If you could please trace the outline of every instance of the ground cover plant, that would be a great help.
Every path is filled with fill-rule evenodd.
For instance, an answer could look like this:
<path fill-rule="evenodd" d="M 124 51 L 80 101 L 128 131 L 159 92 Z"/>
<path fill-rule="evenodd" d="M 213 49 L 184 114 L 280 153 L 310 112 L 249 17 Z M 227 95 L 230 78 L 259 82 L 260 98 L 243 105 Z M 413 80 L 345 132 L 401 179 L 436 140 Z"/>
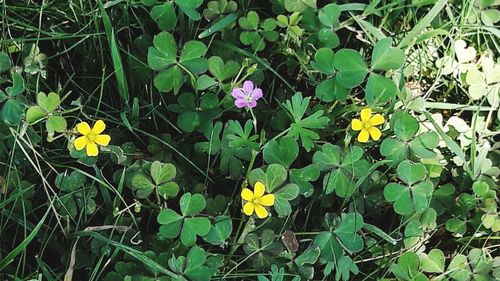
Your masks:
<path fill-rule="evenodd" d="M 8 1 L 0 1 L 2 39 L 0 43 L 0 280 L 195 280 L 294 280 L 500 280 L 498 190 L 499 162 L 498 143 L 500 75 L 499 40 L 500 0 L 331 1 L 313 0 L 220 0 Z"/>

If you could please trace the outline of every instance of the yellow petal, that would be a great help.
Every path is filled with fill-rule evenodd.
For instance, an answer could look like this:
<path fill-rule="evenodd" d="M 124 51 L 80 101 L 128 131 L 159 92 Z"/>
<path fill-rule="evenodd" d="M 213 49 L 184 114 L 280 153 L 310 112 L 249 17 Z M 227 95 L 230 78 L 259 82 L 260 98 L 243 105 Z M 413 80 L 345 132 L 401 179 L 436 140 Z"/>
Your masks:
<path fill-rule="evenodd" d="M 380 114 L 375 114 L 374 116 L 370 118 L 369 123 L 370 125 L 375 126 L 383 124 L 385 121 L 384 117 Z"/>
<path fill-rule="evenodd" d="M 275 200 L 275 196 L 272 194 L 269 194 L 265 195 L 259 199 L 259 203 L 264 206 L 270 206 L 274 205 Z"/>
<path fill-rule="evenodd" d="M 251 202 L 247 202 L 243 207 L 243 211 L 247 216 L 251 216 L 253 214 L 254 210 L 254 204 Z"/>
<path fill-rule="evenodd" d="M 88 123 L 86 122 L 82 122 L 78 124 L 77 125 L 77 130 L 80 134 L 85 135 L 89 134 L 91 131 L 91 129 Z"/>
<path fill-rule="evenodd" d="M 96 135 L 100 134 L 104 131 L 106 127 L 105 123 L 101 120 L 98 120 L 94 125 L 92 129 L 92 133 Z"/>
<path fill-rule="evenodd" d="M 357 140 L 362 143 L 364 143 L 368 142 L 369 138 L 369 134 L 368 130 L 364 129 L 362 129 L 358 135 Z"/>
<path fill-rule="evenodd" d="M 376 141 L 380 139 L 381 135 L 381 131 L 377 128 L 376 127 L 372 127 L 368 129 L 369 133 L 372 138 L 372 139 Z"/>
<path fill-rule="evenodd" d="M 82 150 L 87 144 L 87 138 L 85 136 L 81 136 L 81 137 L 76 138 L 73 144 L 76 150 Z"/>
<path fill-rule="evenodd" d="M 263 183 L 261 182 L 256 182 L 254 186 L 254 198 L 259 198 L 263 196 L 265 192 L 265 187 Z"/>
<path fill-rule="evenodd" d="M 365 108 L 361 110 L 361 121 L 364 122 L 364 123 L 369 121 L 371 116 L 372 112 L 370 108 Z"/>
<path fill-rule="evenodd" d="M 244 188 L 241 193 L 241 195 L 242 199 L 248 201 L 252 201 L 254 198 L 253 192 L 249 189 L 248 188 Z"/>
<path fill-rule="evenodd" d="M 255 212 L 258 218 L 262 219 L 267 217 L 268 216 L 268 212 L 263 206 L 259 204 L 255 204 Z"/>
<path fill-rule="evenodd" d="M 363 128 L 363 124 L 361 120 L 357 119 L 353 119 L 351 123 L 351 126 L 352 130 L 357 131 L 361 130 Z"/>
<path fill-rule="evenodd" d="M 86 151 L 88 156 L 97 156 L 99 151 L 97 146 L 96 143 L 88 141 L 87 142 Z"/>
<path fill-rule="evenodd" d="M 94 139 L 95 143 L 96 143 L 102 146 L 107 146 L 109 143 L 111 139 L 112 138 L 108 135 L 104 134 L 100 135 L 96 135 Z"/>

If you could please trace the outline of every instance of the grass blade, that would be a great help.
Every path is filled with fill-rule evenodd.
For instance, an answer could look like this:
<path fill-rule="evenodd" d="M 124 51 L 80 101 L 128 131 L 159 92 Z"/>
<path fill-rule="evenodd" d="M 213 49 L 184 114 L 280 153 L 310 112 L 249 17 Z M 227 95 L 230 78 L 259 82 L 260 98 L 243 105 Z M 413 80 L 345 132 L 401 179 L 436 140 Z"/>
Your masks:
<path fill-rule="evenodd" d="M 111 55 L 117 81 L 118 89 L 120 96 L 125 104 L 128 104 L 129 100 L 129 96 L 128 87 L 126 80 L 122 62 L 119 51 L 117 46 L 116 39 L 112 25 L 110 20 L 101 1 L 99 1 L 99 6 L 100 8 L 106 34 L 110 45 Z"/>
<path fill-rule="evenodd" d="M 16 256 L 26 249 L 26 248 L 35 237 L 43 224 L 48 214 L 50 209 L 48 209 L 42 218 L 39 222 L 27 237 L 12 251 L 3 259 L 0 262 L 0 272 L 9 264 L 13 261 Z"/>

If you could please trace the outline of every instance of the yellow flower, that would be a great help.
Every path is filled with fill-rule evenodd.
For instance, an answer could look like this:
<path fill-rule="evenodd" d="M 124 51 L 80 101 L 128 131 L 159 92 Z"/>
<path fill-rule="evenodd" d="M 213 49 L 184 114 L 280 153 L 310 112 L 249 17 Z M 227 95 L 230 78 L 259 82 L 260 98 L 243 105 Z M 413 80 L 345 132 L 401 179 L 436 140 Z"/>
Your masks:
<path fill-rule="evenodd" d="M 357 119 L 353 119 L 351 124 L 351 128 L 355 131 L 360 131 L 357 138 L 358 142 L 367 143 L 370 137 L 376 141 L 380 139 L 381 135 L 381 131 L 377 128 L 375 126 L 383 124 L 385 120 L 383 116 L 379 114 L 375 114 L 372 118 L 372 112 L 370 108 L 366 108 L 361 110 L 361 120 Z"/>
<path fill-rule="evenodd" d="M 91 129 L 87 122 L 82 122 L 78 124 L 76 128 L 79 133 L 83 135 L 79 137 L 74 141 L 74 145 L 77 150 L 81 150 L 86 147 L 86 152 L 88 156 L 97 156 L 99 152 L 97 145 L 103 146 L 107 146 L 111 139 L 109 135 L 105 134 L 101 134 L 105 129 L 106 125 L 102 120 L 98 120 Z"/>
<path fill-rule="evenodd" d="M 242 200 L 248 201 L 243 205 L 243 211 L 246 215 L 251 216 L 255 212 L 258 218 L 262 219 L 268 217 L 268 212 L 264 206 L 273 206 L 275 201 L 275 195 L 271 194 L 264 195 L 265 191 L 265 187 L 263 183 L 257 181 L 254 186 L 254 192 L 247 188 L 244 188 L 241 193 Z"/>

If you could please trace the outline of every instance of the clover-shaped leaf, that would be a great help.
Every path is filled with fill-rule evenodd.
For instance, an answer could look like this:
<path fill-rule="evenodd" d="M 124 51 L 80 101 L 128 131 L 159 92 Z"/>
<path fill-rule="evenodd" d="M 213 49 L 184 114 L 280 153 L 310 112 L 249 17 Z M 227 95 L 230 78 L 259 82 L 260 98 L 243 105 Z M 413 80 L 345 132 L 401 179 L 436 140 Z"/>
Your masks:
<path fill-rule="evenodd" d="M 254 51 L 261 51 L 265 48 L 265 44 L 264 40 L 271 42 L 275 42 L 279 38 L 279 33 L 275 31 L 277 24 L 275 20 L 270 18 L 265 20 L 261 23 L 259 15 L 254 11 L 249 11 L 246 16 L 240 17 L 238 22 L 240 26 L 244 31 L 240 33 L 240 41 L 245 45 L 250 45 Z"/>
<path fill-rule="evenodd" d="M 358 213 L 349 213 L 341 218 L 340 223 L 335 227 L 333 232 L 337 235 L 343 247 L 352 252 L 358 252 L 362 250 L 364 246 L 363 238 L 356 233 L 364 226 L 363 217 Z"/>
<path fill-rule="evenodd" d="M 358 51 L 351 49 L 340 49 L 334 56 L 333 62 L 335 67 L 338 71 L 338 73 L 336 77 L 338 82 L 342 87 L 347 88 L 352 88 L 361 84 L 364 80 L 368 71 L 368 67 L 362 56 L 360 55 Z"/>
<path fill-rule="evenodd" d="M 391 122 L 391 125 L 395 132 L 396 138 L 394 139 L 389 138 L 384 140 L 381 145 L 380 150 L 381 154 L 389 159 L 393 160 L 392 165 L 397 165 L 402 161 L 411 157 L 414 156 L 425 159 L 430 159 L 436 157 L 437 154 L 432 150 L 439 144 L 439 136 L 434 131 L 429 131 L 414 137 L 419 128 L 419 124 L 417 120 L 407 112 L 396 112 Z"/>
<path fill-rule="evenodd" d="M 316 181 L 320 177 L 320 172 L 319 168 L 315 165 L 309 165 L 305 167 L 300 169 L 290 169 L 290 181 L 298 185 L 300 189 L 300 194 L 304 195 L 306 198 L 312 195 L 314 188 L 310 182 Z"/>
<path fill-rule="evenodd" d="M 195 245 L 197 236 L 203 236 L 207 235 L 211 227 L 210 220 L 205 217 L 196 217 L 193 216 L 204 210 L 206 203 L 204 197 L 200 194 L 185 193 L 180 200 L 180 206 L 182 215 L 180 215 L 176 212 L 168 208 L 161 211 L 157 218 L 158 223 L 162 225 L 160 228 L 160 234 L 167 238 L 175 238 L 180 234 L 181 243 L 187 246 Z"/>
<path fill-rule="evenodd" d="M 340 85 L 336 76 L 332 76 L 335 74 L 334 55 L 333 51 L 329 48 L 321 48 L 316 52 L 315 56 L 315 60 L 311 62 L 311 66 L 316 70 L 324 74 L 328 75 L 329 78 L 320 82 L 316 87 L 315 91 L 315 95 L 323 101 L 328 102 L 334 100 L 344 100 L 349 95 L 348 89 Z"/>
<path fill-rule="evenodd" d="M 215 222 L 212 226 L 210 230 L 206 235 L 202 237 L 205 241 L 213 245 L 220 245 L 224 243 L 228 239 L 231 234 L 232 230 L 232 222 L 230 217 L 221 215 L 216 217 Z"/>
<path fill-rule="evenodd" d="M 375 45 L 372 53 L 371 64 L 371 69 L 376 70 L 383 70 L 398 69 L 402 67 L 405 61 L 405 57 L 404 52 L 400 49 L 392 46 L 393 41 L 391 37 L 387 37 L 379 40 Z"/>
<path fill-rule="evenodd" d="M 383 76 L 378 74 L 373 73 L 369 76 L 365 91 L 366 95 L 365 97 L 368 105 L 372 105 L 384 103 L 393 99 L 396 95 L 397 90 L 396 86 L 392 80 Z"/>
<path fill-rule="evenodd" d="M 166 32 L 162 32 L 154 37 L 153 42 L 154 47 L 149 47 L 147 56 L 148 64 L 154 71 L 161 71 L 154 77 L 154 83 L 157 89 L 163 92 L 169 92 L 173 90 L 176 95 L 185 81 L 183 71 L 189 71 L 189 75 L 197 74 L 201 74 L 205 72 L 207 68 L 204 56 L 206 52 L 206 47 L 201 41 L 189 41 L 184 44 L 179 59 L 177 57 L 177 44 L 172 34 Z"/>
<path fill-rule="evenodd" d="M 297 157 L 299 152 L 299 148 L 297 142 L 293 138 L 289 137 L 284 137 L 278 140 L 273 140 L 267 143 L 268 144 L 264 147 L 263 154 L 264 160 L 269 164 L 273 164 L 275 163 L 280 164 L 286 167 L 289 167 Z"/>
<path fill-rule="evenodd" d="M 177 23 L 177 16 L 175 10 L 174 3 L 169 1 L 164 3 L 153 7 L 150 12 L 151 17 L 157 22 L 159 28 L 164 31 L 169 31 L 174 29 Z"/>
<path fill-rule="evenodd" d="M 131 187 L 135 190 L 139 198 L 147 198 L 151 194 L 154 189 L 157 189 L 158 194 L 163 196 L 164 198 L 175 197 L 179 190 L 178 184 L 172 181 L 175 177 L 176 173 L 176 169 L 174 165 L 169 163 L 163 163 L 156 161 L 144 167 L 149 170 L 149 175 L 142 171 L 136 171 L 131 178 L 130 183 Z"/>
<path fill-rule="evenodd" d="M 68 192 L 74 192 L 85 184 L 86 177 L 81 173 L 77 171 L 73 171 L 69 174 L 63 173 L 58 174 L 56 177 L 55 183 L 56 187 L 63 191 Z"/>
<path fill-rule="evenodd" d="M 224 63 L 221 57 L 213 56 L 208 59 L 208 69 L 211 74 L 220 82 L 227 80 L 234 77 L 239 72 L 240 66 L 236 61 L 230 60 Z"/>
<path fill-rule="evenodd" d="M 322 150 L 315 153 L 313 157 L 313 163 L 323 171 L 327 172 L 323 180 L 323 187 L 325 194 L 329 194 L 335 191 L 338 196 L 344 198 L 352 195 L 355 191 L 356 186 L 354 180 L 360 174 L 358 171 L 365 169 L 367 162 L 362 159 L 363 153 L 362 148 L 356 146 L 348 148 L 345 152 L 338 146 L 326 143 L 322 146 Z"/>
<path fill-rule="evenodd" d="M 275 241 L 276 239 L 276 235 L 273 230 L 269 229 L 264 229 L 260 235 L 260 237 L 257 233 L 253 232 L 249 234 L 245 237 L 243 249 L 247 255 L 252 255 L 252 264 L 258 269 L 267 268 L 273 264 L 276 264 L 276 257 L 283 252 L 281 243 Z"/>
<path fill-rule="evenodd" d="M 426 178 L 427 172 L 425 166 L 419 163 L 414 163 L 408 160 L 405 160 L 398 165 L 397 170 L 398 177 L 407 185 L 395 183 L 390 183 L 384 187 L 384 196 L 389 202 L 393 202 L 396 213 L 403 215 L 408 215 L 414 212 L 424 211 L 429 206 L 429 201 L 433 191 L 433 184 L 429 180 L 421 181 Z"/>
<path fill-rule="evenodd" d="M 438 249 L 431 249 L 428 254 L 422 253 L 420 254 L 420 258 L 422 269 L 423 271 L 433 273 L 440 273 L 444 272 L 445 266 L 445 257 L 442 251 Z"/>
<path fill-rule="evenodd" d="M 188 252 L 186 257 L 182 256 L 176 258 L 175 256 L 171 257 L 168 262 L 169 267 L 176 273 L 182 275 L 179 280 L 205 281 L 209 281 L 216 271 L 215 268 L 208 265 L 207 254 L 204 249 L 197 246 L 193 246 Z"/>
<path fill-rule="evenodd" d="M 235 1 L 231 0 L 212 0 L 214 1 L 210 1 L 207 3 L 207 7 L 208 8 L 204 9 L 203 14 L 206 19 L 210 21 L 216 18 L 221 15 L 231 13 L 236 11 L 238 7 L 237 3 Z"/>

